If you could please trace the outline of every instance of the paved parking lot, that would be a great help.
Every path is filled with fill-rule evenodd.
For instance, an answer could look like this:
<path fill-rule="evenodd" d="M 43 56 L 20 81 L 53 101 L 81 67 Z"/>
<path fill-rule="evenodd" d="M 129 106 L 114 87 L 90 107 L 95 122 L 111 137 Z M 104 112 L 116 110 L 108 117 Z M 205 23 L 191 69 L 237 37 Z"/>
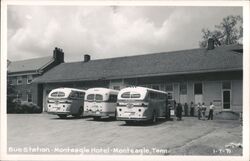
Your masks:
<path fill-rule="evenodd" d="M 146 125 L 141 124 L 131 125 L 127 125 L 122 121 L 117 121 L 110 119 L 95 121 L 91 118 L 74 119 L 76 118 L 59 119 L 57 116 L 45 113 L 41 114 L 7 114 L 8 149 L 10 154 L 19 153 L 58 154 L 118 154 L 116 155 L 125 154 L 176 155 L 242 155 L 242 148 L 233 148 L 228 152 L 225 146 L 230 143 L 242 143 L 242 128 L 238 120 L 223 121 L 221 120 L 206 121 L 196 120 L 198 118 L 184 117 L 182 121 L 161 121 L 155 125 L 150 124 Z"/>

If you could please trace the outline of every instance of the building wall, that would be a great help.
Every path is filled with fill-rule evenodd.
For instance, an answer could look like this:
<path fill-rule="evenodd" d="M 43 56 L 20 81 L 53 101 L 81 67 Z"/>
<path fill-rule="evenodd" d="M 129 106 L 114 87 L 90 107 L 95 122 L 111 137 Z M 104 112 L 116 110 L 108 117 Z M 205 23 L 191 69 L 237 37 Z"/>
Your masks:
<path fill-rule="evenodd" d="M 233 80 L 232 83 L 232 110 L 235 111 L 239 112 L 242 111 L 243 95 L 243 85 L 242 80 Z"/>
<path fill-rule="evenodd" d="M 214 76 L 214 74 L 194 75 L 172 76 L 147 77 L 141 78 L 120 79 L 112 80 L 104 80 L 83 82 L 57 83 L 44 84 L 43 95 L 43 107 L 46 112 L 46 102 L 48 93 L 53 89 L 60 87 L 71 87 L 75 88 L 86 89 L 94 87 L 102 87 L 120 89 L 130 86 L 143 86 L 151 88 L 160 88 L 158 89 L 166 91 L 167 85 L 171 84 L 173 88 L 172 91 L 167 91 L 168 93 L 172 93 L 172 98 L 178 103 L 186 103 L 197 102 L 196 97 L 194 91 L 194 83 L 202 83 L 202 94 L 197 97 L 201 99 L 200 103 L 204 102 L 206 106 L 209 106 L 210 102 L 214 103 L 216 107 L 215 112 L 223 111 L 223 91 L 222 86 L 223 82 L 231 82 L 231 108 L 228 110 L 232 110 L 238 112 L 242 111 L 242 78 L 240 73 L 228 73 L 226 74 L 218 74 L 218 76 Z M 186 84 L 186 93 L 180 92 L 180 84 Z"/>
<path fill-rule="evenodd" d="M 18 76 L 22 78 L 22 82 L 21 84 L 17 84 L 17 76 L 13 76 L 8 77 L 8 79 L 12 81 L 12 85 L 13 85 L 16 92 L 16 96 L 17 96 L 16 98 L 21 100 L 24 101 L 28 101 L 28 96 L 29 93 L 31 96 L 31 100 L 29 100 L 31 102 L 36 102 L 36 98 L 37 90 L 35 85 L 31 83 L 28 84 L 27 81 L 27 75 L 22 75 L 24 76 Z M 39 75 L 32 75 L 33 79 L 37 77 Z"/>

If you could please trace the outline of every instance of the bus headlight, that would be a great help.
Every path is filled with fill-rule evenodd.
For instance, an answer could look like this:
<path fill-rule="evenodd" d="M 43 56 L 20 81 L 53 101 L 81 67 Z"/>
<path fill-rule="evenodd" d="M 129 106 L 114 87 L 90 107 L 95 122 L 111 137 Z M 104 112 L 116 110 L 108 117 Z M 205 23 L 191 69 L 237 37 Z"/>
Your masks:
<path fill-rule="evenodd" d="M 137 110 L 140 112 L 141 112 L 141 109 Z"/>

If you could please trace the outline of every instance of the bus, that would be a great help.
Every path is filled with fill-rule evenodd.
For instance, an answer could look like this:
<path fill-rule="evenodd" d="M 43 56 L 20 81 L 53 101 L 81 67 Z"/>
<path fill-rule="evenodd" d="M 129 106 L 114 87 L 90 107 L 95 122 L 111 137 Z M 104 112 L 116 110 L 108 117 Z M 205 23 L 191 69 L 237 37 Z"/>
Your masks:
<path fill-rule="evenodd" d="M 49 93 L 47 103 L 48 111 L 46 111 L 50 114 L 58 115 L 61 118 L 65 118 L 70 115 L 80 118 L 82 115 L 83 117 L 84 107 L 84 102 L 85 90 L 83 90 L 72 88 L 56 88 L 58 89 L 54 89 Z"/>
<path fill-rule="evenodd" d="M 117 96 L 119 92 L 119 91 L 111 89 L 105 88 L 91 88 L 86 91 L 84 109 L 84 115 L 86 116 L 90 116 L 94 118 L 94 120 L 97 120 L 103 117 L 116 117 L 116 112 Z"/>
<path fill-rule="evenodd" d="M 121 120 L 126 122 L 127 124 L 138 121 L 143 121 L 147 122 L 149 121 L 153 123 L 157 122 L 158 119 L 163 118 L 169 119 L 170 117 L 170 110 L 168 106 L 168 100 L 167 93 L 163 91 L 153 89 L 144 87 L 128 87 L 121 90 L 118 95 L 117 108 L 117 120 Z"/>

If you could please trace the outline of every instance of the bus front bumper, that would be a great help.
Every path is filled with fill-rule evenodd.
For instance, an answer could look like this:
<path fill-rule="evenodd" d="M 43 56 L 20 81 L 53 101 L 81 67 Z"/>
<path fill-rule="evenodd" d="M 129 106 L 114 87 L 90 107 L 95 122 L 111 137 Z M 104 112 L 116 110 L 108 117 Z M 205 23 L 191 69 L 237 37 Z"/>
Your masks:
<path fill-rule="evenodd" d="M 115 116 L 115 112 L 108 112 L 94 111 L 84 111 L 84 116 L 95 116 L 104 117 L 111 116 Z"/>
<path fill-rule="evenodd" d="M 62 111 L 59 112 L 53 111 L 49 111 L 46 113 L 56 115 L 63 114 L 70 115 L 71 114 L 70 111 L 66 111 L 60 112 Z"/>
<path fill-rule="evenodd" d="M 146 117 L 116 117 L 117 120 L 122 121 L 130 121 L 128 120 L 135 121 L 145 121 L 150 120 Z"/>

